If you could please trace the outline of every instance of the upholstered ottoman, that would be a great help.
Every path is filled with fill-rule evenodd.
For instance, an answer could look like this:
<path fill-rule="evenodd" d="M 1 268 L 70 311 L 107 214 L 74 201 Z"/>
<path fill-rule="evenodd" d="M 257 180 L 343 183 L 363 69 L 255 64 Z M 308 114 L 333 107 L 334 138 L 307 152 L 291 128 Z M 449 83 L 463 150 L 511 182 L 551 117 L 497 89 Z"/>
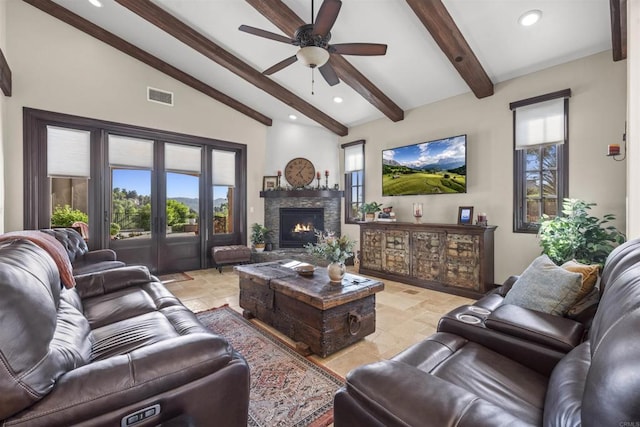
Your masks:
<path fill-rule="evenodd" d="M 213 247 L 211 251 L 214 266 L 221 274 L 223 265 L 232 264 L 241 264 L 250 262 L 251 258 L 251 249 L 243 245 L 232 245 L 230 246 L 221 246 Z"/>

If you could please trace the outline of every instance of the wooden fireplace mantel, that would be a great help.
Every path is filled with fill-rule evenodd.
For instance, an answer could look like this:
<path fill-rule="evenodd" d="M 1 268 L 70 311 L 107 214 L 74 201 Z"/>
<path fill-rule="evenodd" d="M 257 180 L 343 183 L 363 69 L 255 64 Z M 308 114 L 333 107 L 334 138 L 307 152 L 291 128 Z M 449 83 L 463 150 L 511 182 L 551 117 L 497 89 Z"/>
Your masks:
<path fill-rule="evenodd" d="M 291 198 L 295 197 L 314 198 L 342 198 L 344 195 L 344 191 L 332 190 L 319 190 L 306 189 L 302 190 L 280 190 L 260 191 L 260 197 L 265 198 Z"/>

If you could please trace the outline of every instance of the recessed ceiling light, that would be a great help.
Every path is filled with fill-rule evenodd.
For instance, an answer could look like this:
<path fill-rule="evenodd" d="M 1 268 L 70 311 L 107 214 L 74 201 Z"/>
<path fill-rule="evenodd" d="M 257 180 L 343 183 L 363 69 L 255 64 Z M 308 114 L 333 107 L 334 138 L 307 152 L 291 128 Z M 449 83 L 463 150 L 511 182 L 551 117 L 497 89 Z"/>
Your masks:
<path fill-rule="evenodd" d="M 343 102 L 343 98 L 339 97 L 340 96 L 335 96 L 333 99 L 334 102 L 337 103 L 341 103 Z"/>
<path fill-rule="evenodd" d="M 521 15 L 518 20 L 519 24 L 523 26 L 529 26 L 533 25 L 539 21 L 542 15 L 542 11 L 538 10 L 530 10 Z"/>
<path fill-rule="evenodd" d="M 93 6 L 98 7 L 102 7 L 102 3 L 98 0 L 88 0 Z"/>
<path fill-rule="evenodd" d="M 288 119 L 295 120 L 297 119 L 297 116 L 293 114 L 290 114 L 288 117 L 290 118 Z"/>

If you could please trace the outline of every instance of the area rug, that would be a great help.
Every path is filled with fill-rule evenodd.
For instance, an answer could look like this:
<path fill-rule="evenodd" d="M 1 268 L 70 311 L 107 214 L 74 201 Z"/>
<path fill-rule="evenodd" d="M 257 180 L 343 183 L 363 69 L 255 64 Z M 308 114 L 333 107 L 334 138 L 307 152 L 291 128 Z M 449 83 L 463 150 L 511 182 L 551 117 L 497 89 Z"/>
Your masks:
<path fill-rule="evenodd" d="M 250 366 L 251 382 L 248 426 L 263 427 L 300 427 L 304 426 L 323 427 L 333 423 L 333 398 L 335 393 L 343 384 L 343 379 L 337 375 L 301 356 L 275 336 L 255 325 L 227 306 L 198 313 L 197 317 L 207 328 L 227 338 L 236 350 L 244 356 Z"/>
<path fill-rule="evenodd" d="M 183 272 L 179 272 L 179 273 L 168 274 L 159 276 L 160 281 L 164 284 L 180 282 L 185 281 L 194 280 L 194 278 Z"/>

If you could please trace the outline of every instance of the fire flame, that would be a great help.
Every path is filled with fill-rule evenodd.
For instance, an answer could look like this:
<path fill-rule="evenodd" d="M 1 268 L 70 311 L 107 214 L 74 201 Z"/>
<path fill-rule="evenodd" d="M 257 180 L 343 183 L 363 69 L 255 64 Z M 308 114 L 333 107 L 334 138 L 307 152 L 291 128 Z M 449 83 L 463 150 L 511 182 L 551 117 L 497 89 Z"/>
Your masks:
<path fill-rule="evenodd" d="M 296 224 L 293 230 L 293 232 L 299 233 L 300 232 L 308 232 L 313 230 L 313 226 L 310 224 L 306 224 L 306 225 L 297 223 L 299 224 Z"/>

